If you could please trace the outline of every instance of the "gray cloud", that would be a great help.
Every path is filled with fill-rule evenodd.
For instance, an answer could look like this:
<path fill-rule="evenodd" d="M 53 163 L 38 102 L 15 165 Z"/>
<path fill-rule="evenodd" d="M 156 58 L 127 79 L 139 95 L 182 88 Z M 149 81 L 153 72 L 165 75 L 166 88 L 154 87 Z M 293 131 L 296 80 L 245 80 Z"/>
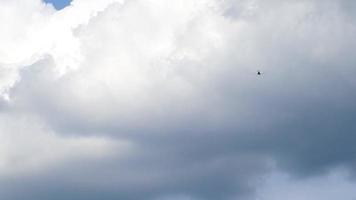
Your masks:
<path fill-rule="evenodd" d="M 70 71 L 62 76 L 58 76 L 56 70 L 58 63 L 49 55 L 20 71 L 21 80 L 10 90 L 11 103 L 4 103 L 5 113 L 33 114 L 60 138 L 103 137 L 111 141 L 129 141 L 134 147 L 122 156 L 111 155 L 106 157 L 94 158 L 80 156 L 51 166 L 39 172 L 13 176 L 5 175 L 0 176 L 0 196 L 4 199 L 140 199 L 220 199 L 251 199 L 259 187 L 259 181 L 273 169 L 285 172 L 302 180 L 323 175 L 342 166 L 354 172 L 356 147 L 352 144 L 356 138 L 354 121 L 356 110 L 355 58 L 352 52 L 356 49 L 354 5 L 348 1 L 235 1 L 227 1 L 223 4 L 210 0 L 208 5 L 185 2 L 181 10 L 162 2 L 156 3 L 168 10 L 159 11 L 155 6 L 138 1 L 130 1 L 123 6 L 113 4 L 96 16 L 88 24 L 77 27 L 73 34 L 81 43 L 83 61 L 77 70 Z M 262 70 L 262 76 L 256 76 L 256 70 Z"/>

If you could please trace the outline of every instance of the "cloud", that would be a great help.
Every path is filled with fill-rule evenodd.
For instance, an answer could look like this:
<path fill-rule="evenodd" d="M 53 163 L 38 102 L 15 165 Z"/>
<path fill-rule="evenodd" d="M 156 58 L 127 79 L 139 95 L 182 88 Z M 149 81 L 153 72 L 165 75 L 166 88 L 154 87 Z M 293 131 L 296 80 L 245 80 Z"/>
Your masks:
<path fill-rule="evenodd" d="M 112 154 L 117 156 L 124 151 L 128 151 L 130 144 L 123 141 L 112 141 L 102 137 L 64 137 L 57 135 L 33 116 L 31 116 L 24 114 L 1 114 L 0 119 L 1 119 L 0 130 L 1 145 L 0 166 L 1 171 L 0 176 L 2 177 L 13 176 L 17 177 L 20 174 L 25 174 L 31 172 L 37 172 L 59 163 L 78 158 L 98 158 L 107 156 Z"/>
<path fill-rule="evenodd" d="M 354 199 L 356 195 L 354 191 L 355 184 L 353 180 L 350 180 L 348 173 L 343 169 L 338 169 L 333 172 L 320 177 L 315 177 L 305 180 L 296 180 L 283 173 L 275 173 L 270 175 L 266 178 L 267 180 L 259 190 L 257 199 L 263 199 L 267 200 L 272 199 L 276 200 L 288 198 L 289 199 L 301 199 L 305 200 L 314 199 L 329 199 L 331 200 L 337 198 L 350 199 Z"/>
<path fill-rule="evenodd" d="M 7 26 L 6 32 L 0 34 L 0 41 L 4 42 L 0 50 L 0 91 L 4 98 L 0 103 L 1 117 L 0 129 L 1 145 L 0 164 L 3 172 L 0 177 L 1 195 L 4 199 L 92 199 L 188 199 L 207 200 L 252 199 L 262 191 L 268 196 L 280 185 L 303 186 L 311 178 L 334 183 L 332 179 L 325 178 L 325 174 L 332 173 L 341 165 L 353 173 L 356 149 L 353 144 L 355 137 L 355 80 L 355 17 L 350 10 L 354 7 L 347 1 L 298 1 L 206 0 L 169 2 L 162 0 L 101 1 L 75 0 L 68 8 L 58 11 L 40 1 L 5 1 L 0 4 L 1 21 Z M 272 173 L 271 186 L 261 186 L 258 181 L 271 171 L 277 171 L 277 178 Z M 278 179 L 279 173 L 284 173 L 300 179 Z M 316 187 L 312 182 L 310 194 L 318 194 Z M 348 188 L 341 180 L 335 187 Z M 16 19 L 18 23 L 7 23 L 7 18 Z M 262 76 L 256 76 L 256 70 L 262 70 Z"/>
<path fill-rule="evenodd" d="M 20 69 L 31 65 L 49 55 L 55 62 L 55 67 L 59 75 L 63 75 L 67 70 L 76 69 L 81 61 L 80 43 L 73 33 L 74 29 L 80 25 L 87 23 L 89 19 L 110 4 L 114 2 L 109 0 L 98 3 L 94 1 L 75 1 L 73 6 L 60 12 L 56 12 L 49 4 L 45 4 L 39 0 L 34 1 L 22 0 L 6 1 L 2 2 L 1 11 L 1 23 L 4 24 L 4 30 L 1 34 L 0 65 L 3 72 L 8 74 L 0 84 L 0 90 L 1 94 L 6 96 L 7 91 L 19 80 L 18 74 Z M 12 23 L 7 23 L 8 19 L 12 19 Z M 18 6 L 20 4 L 23 6 Z"/>

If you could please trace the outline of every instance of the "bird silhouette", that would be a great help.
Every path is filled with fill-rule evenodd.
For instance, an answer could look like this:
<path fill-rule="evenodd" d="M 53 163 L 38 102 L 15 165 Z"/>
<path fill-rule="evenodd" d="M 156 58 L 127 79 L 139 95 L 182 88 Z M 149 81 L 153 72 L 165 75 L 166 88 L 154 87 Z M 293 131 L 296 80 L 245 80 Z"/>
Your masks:
<path fill-rule="evenodd" d="M 257 75 L 261 75 L 261 73 L 258 69 L 257 74 Z"/>

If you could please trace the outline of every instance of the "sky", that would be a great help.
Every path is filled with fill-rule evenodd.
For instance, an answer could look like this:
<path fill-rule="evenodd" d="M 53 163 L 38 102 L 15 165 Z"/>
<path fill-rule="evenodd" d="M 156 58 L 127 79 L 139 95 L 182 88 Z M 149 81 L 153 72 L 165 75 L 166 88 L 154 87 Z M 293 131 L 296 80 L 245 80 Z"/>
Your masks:
<path fill-rule="evenodd" d="M 71 0 L 44 0 L 45 3 L 50 3 L 58 10 L 60 10 L 64 8 L 69 5 L 70 5 Z"/>
<path fill-rule="evenodd" d="M 39 0 L 2 0 L 0 4 L 0 22 L 3 26 L 0 36 L 0 200 L 102 200 L 299 200 L 354 200 L 356 196 L 356 147 L 354 143 L 356 139 L 356 56 L 356 2 L 345 0 L 181 0 L 177 1 L 157 0 L 74 0 L 66 7 L 59 1 L 53 5 Z"/>

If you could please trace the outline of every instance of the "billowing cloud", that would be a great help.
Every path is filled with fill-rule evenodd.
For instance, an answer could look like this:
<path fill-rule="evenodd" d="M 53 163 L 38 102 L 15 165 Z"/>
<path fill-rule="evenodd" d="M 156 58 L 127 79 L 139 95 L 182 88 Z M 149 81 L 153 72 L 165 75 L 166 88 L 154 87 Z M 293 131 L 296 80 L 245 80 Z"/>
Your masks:
<path fill-rule="evenodd" d="M 2 199 L 108 199 L 197 200 L 264 199 L 284 199 L 286 194 L 275 189 L 282 187 L 296 195 L 302 195 L 299 191 L 308 189 L 313 199 L 324 199 L 326 193 L 320 193 L 316 185 L 322 182 L 330 183 L 341 191 L 347 190 L 346 200 L 356 195 L 349 188 L 356 184 L 338 171 L 341 167 L 351 174 L 355 172 L 355 149 L 353 142 L 356 138 L 355 73 L 356 27 L 355 4 L 345 0 L 328 1 L 196 0 L 167 1 L 163 0 L 104 0 L 75 0 L 65 9 L 57 11 L 51 6 L 40 1 L 18 0 L 0 2 L 0 21 L 6 28 L 0 35 L 0 90 L 2 97 L 0 104 L 0 189 Z M 261 76 L 256 75 L 257 70 L 263 71 Z"/>

